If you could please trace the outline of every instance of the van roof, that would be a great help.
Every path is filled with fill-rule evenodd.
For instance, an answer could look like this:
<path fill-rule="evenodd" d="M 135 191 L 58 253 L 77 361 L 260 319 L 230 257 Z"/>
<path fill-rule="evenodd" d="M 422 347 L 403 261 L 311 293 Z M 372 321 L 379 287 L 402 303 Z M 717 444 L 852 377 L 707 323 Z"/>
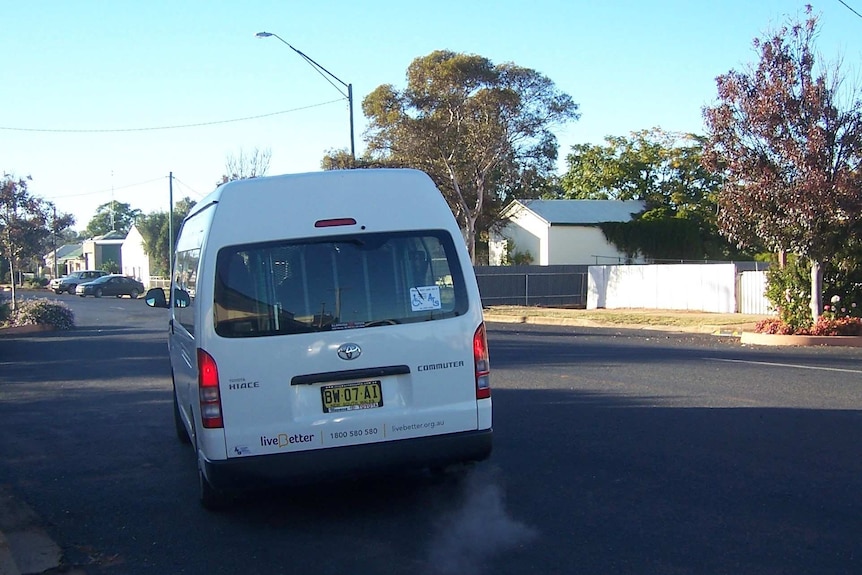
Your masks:
<path fill-rule="evenodd" d="M 386 231 L 430 228 L 458 230 L 452 213 L 441 194 L 428 175 L 421 171 L 412 169 L 353 169 L 291 174 L 232 181 L 220 186 L 197 204 L 188 217 L 215 203 L 220 204 L 214 218 L 222 221 L 221 227 L 230 229 L 230 242 L 239 243 L 284 237 L 307 237 L 332 234 L 335 229 L 316 226 L 318 222 L 352 217 L 356 222 L 353 230 L 372 231 Z"/>

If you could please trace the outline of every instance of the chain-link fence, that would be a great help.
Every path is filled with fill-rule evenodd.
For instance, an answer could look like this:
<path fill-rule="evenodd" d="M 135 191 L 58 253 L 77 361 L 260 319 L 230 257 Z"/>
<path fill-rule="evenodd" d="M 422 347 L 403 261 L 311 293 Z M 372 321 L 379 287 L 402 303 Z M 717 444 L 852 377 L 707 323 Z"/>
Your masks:
<path fill-rule="evenodd" d="M 560 307 L 586 307 L 587 299 L 587 265 L 566 265 L 534 266 L 524 265 L 522 266 L 475 266 L 475 271 L 483 304 L 487 306 L 500 305 L 514 305 Z"/>

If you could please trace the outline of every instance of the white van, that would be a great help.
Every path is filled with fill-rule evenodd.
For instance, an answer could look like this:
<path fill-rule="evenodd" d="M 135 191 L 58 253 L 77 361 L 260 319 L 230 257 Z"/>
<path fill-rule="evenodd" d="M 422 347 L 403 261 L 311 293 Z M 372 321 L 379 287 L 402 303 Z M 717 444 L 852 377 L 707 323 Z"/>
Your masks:
<path fill-rule="evenodd" d="M 488 351 L 479 292 L 462 235 L 442 195 L 425 173 L 405 168 L 334 171 L 258 178 L 225 183 L 195 206 L 183 222 L 176 245 L 171 299 L 158 287 L 146 293 L 149 306 L 170 308 L 169 344 L 178 437 L 196 446 L 202 501 L 205 507 L 218 507 L 231 490 L 405 468 L 435 468 L 488 458 L 493 443 Z"/>

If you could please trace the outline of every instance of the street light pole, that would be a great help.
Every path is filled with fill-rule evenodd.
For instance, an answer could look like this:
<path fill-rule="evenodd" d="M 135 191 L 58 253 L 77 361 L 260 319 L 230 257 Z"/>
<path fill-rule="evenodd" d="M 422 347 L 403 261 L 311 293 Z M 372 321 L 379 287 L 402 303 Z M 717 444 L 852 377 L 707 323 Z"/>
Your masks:
<path fill-rule="evenodd" d="M 300 50 L 296 48 L 275 33 L 265 32 L 257 32 L 256 37 L 261 38 L 274 37 L 286 45 L 300 56 L 306 61 L 334 87 L 343 95 L 348 99 L 349 106 L 350 136 L 350 141 L 351 157 L 355 161 L 355 155 L 353 109 L 353 92 L 351 83 L 346 83 L 332 73 Z M 333 83 L 330 78 L 335 80 L 347 89 L 347 93 Z"/>

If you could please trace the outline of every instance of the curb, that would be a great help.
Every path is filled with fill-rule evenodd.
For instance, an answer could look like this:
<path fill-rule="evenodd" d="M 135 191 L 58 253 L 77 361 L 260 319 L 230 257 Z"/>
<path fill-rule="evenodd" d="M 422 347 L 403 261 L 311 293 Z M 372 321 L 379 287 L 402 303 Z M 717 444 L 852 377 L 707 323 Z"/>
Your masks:
<path fill-rule="evenodd" d="M 45 324 L 39 324 L 35 325 L 29 325 L 9 327 L 0 327 L 0 337 L 5 336 L 27 335 L 37 333 L 52 331 L 55 329 L 53 325 Z"/>
<path fill-rule="evenodd" d="M 862 347 L 862 336 L 825 336 L 791 335 L 755 333 L 743 332 L 740 343 L 754 345 L 789 346 L 829 346 Z"/>

